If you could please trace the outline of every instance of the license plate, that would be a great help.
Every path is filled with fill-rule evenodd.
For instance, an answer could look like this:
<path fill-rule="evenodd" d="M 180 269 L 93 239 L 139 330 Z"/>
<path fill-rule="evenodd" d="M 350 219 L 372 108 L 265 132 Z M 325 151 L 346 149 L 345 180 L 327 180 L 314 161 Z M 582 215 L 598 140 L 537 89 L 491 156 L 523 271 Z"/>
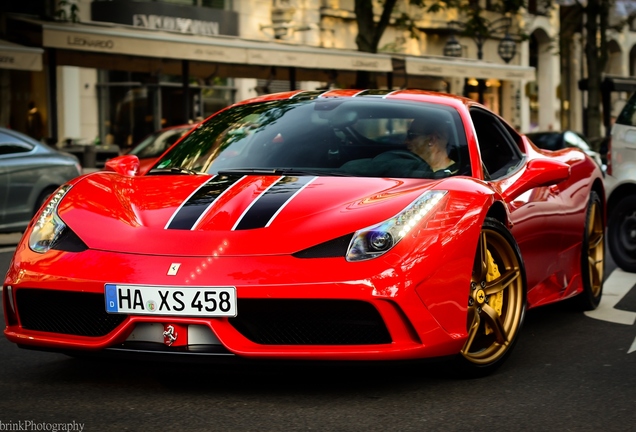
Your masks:
<path fill-rule="evenodd" d="M 233 317 L 237 314 L 236 287 L 192 287 L 156 286 L 134 285 L 105 284 L 105 293 L 106 309 L 107 313 L 143 315 L 180 316 Z"/>

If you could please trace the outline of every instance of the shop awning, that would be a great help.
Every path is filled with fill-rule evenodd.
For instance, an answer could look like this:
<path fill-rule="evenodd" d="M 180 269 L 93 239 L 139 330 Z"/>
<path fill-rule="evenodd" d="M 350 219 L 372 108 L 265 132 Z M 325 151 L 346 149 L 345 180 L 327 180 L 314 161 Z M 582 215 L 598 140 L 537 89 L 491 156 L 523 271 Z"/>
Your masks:
<path fill-rule="evenodd" d="M 42 63 L 43 49 L 39 48 L 32 48 L 8 42 L 9 41 L 0 40 L 0 68 L 4 69 L 38 71 L 42 71 Z"/>
<path fill-rule="evenodd" d="M 311 69 L 324 69 L 357 71 L 388 72 L 392 71 L 391 56 L 381 54 L 369 54 L 356 51 L 311 47 L 264 41 L 250 40 L 233 37 L 206 37 L 137 29 L 117 25 L 97 24 L 42 23 L 42 43 L 44 47 L 71 50 L 87 51 L 96 53 L 117 54 L 180 60 L 265 66 L 281 66 Z"/>
<path fill-rule="evenodd" d="M 404 57 L 405 69 L 406 75 L 432 76 L 486 79 L 493 78 L 503 80 L 520 81 L 518 80 L 533 81 L 536 79 L 534 67 L 529 67 L 514 65 L 492 63 L 484 61 L 463 59 L 459 58 L 426 56 L 420 57 L 412 57 Z"/>

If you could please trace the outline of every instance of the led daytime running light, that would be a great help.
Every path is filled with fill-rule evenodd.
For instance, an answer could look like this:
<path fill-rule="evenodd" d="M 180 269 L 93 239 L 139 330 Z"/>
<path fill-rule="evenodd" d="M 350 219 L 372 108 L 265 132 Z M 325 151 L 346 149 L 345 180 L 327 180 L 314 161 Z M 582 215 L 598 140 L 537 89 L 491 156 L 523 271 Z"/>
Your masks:
<path fill-rule="evenodd" d="M 47 252 L 66 226 L 56 213 L 60 202 L 71 187 L 70 185 L 64 185 L 58 189 L 55 193 L 51 195 L 47 203 L 42 209 L 32 229 L 29 239 L 29 246 L 34 252 L 43 253 Z"/>
<path fill-rule="evenodd" d="M 385 221 L 358 231 L 354 235 L 346 256 L 347 261 L 360 261 L 374 258 L 384 254 L 393 247 L 413 229 L 419 222 L 424 217 L 431 212 L 440 201 L 447 193 L 447 191 L 427 191 L 415 200 L 397 215 Z M 392 243 L 384 245 L 380 242 L 376 242 L 379 238 Z"/>
<path fill-rule="evenodd" d="M 435 191 L 424 195 L 415 201 L 401 213 L 397 217 L 396 226 L 402 226 L 398 233 L 398 240 L 403 238 L 418 223 L 445 195 L 447 191 Z"/>

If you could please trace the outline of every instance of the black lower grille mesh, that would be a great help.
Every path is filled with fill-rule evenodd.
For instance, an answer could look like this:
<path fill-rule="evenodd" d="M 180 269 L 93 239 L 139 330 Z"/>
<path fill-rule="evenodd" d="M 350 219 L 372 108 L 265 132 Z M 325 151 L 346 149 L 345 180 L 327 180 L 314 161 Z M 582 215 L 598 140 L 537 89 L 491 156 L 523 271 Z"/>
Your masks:
<path fill-rule="evenodd" d="M 229 319 L 230 323 L 244 336 L 255 343 L 269 345 L 354 345 L 391 343 L 391 337 L 378 311 L 370 303 L 348 300 L 309 300 L 239 299 L 237 307 L 238 311 L 237 317 Z"/>
<path fill-rule="evenodd" d="M 84 336 L 98 337 L 106 335 L 113 330 L 126 319 L 126 315 L 115 315 L 106 313 L 105 309 L 104 294 L 88 293 L 23 288 L 16 291 L 17 309 L 21 325 L 24 329 L 39 331 Z"/>

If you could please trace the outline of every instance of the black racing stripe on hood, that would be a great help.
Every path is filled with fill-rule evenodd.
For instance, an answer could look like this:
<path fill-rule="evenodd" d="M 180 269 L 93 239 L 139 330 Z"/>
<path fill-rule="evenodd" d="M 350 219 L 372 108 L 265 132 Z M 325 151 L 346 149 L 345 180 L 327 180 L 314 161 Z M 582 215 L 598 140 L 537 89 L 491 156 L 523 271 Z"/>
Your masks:
<path fill-rule="evenodd" d="M 291 176 L 284 176 L 271 187 L 258 197 L 239 219 L 233 230 L 242 230 L 258 228 L 262 228 L 268 226 L 280 210 L 301 190 L 317 177 L 307 176 L 297 177 Z"/>
<path fill-rule="evenodd" d="M 198 220 L 213 203 L 220 196 L 240 180 L 244 176 L 240 175 L 220 175 L 214 177 L 204 184 L 188 198 L 176 212 L 172 219 L 166 227 L 166 229 L 175 229 L 190 230 Z"/>

